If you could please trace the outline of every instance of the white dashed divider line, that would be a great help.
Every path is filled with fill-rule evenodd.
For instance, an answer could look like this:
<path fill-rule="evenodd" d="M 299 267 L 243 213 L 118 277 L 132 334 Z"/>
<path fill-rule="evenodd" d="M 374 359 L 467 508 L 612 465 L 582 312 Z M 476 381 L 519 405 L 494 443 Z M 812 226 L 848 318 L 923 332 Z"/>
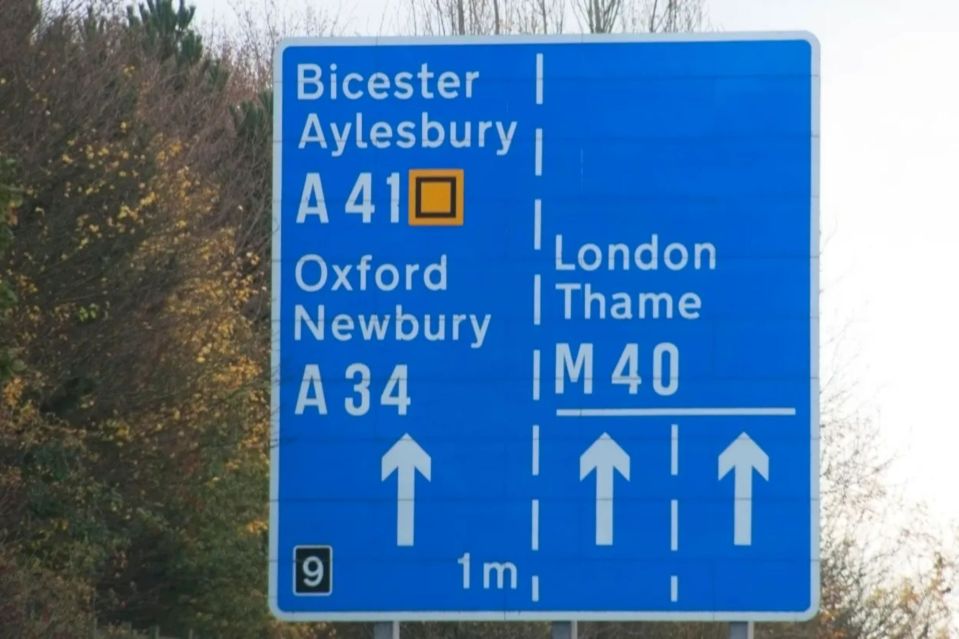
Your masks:
<path fill-rule="evenodd" d="M 543 105 L 543 53 L 536 53 L 536 105 Z"/>
<path fill-rule="evenodd" d="M 537 402 L 540 398 L 540 349 L 533 349 L 533 369 L 532 392 L 532 399 Z"/>
<path fill-rule="evenodd" d="M 532 519 L 531 536 L 531 550 L 535 551 L 539 550 L 539 499 L 532 499 L 531 504 L 531 515 Z"/>
<path fill-rule="evenodd" d="M 539 274 L 534 275 L 533 288 L 533 322 L 534 326 L 539 326 L 541 323 L 541 275 Z"/>
<path fill-rule="evenodd" d="M 678 524 L 678 517 L 679 505 L 677 499 L 672 499 L 670 503 L 670 508 L 671 512 L 670 517 L 671 522 L 670 543 L 670 550 L 674 552 L 678 550 L 678 541 L 679 537 Z"/>
<path fill-rule="evenodd" d="M 539 461 L 540 452 L 539 447 L 540 441 L 540 429 L 539 425 L 533 425 L 532 430 L 532 453 L 531 472 L 534 477 L 539 475 L 539 469 L 540 465 Z"/>
<path fill-rule="evenodd" d="M 542 128 L 536 128 L 535 133 L 534 164 L 534 173 L 537 177 L 542 176 L 543 168 L 543 132 Z"/>
<path fill-rule="evenodd" d="M 671 476 L 678 476 L 679 472 L 679 424 L 672 424 L 670 438 L 670 472 Z M 679 508 L 678 499 L 672 499 L 670 503 L 670 508 L 671 512 L 670 517 L 671 524 L 670 541 L 670 550 L 674 552 L 678 551 L 679 541 Z M 670 577 L 670 601 L 674 603 L 678 601 L 678 576 L 674 575 Z"/>
<path fill-rule="evenodd" d="M 540 198 L 534 198 L 533 217 L 533 248 L 535 252 L 541 250 L 542 220 L 542 203 Z M 533 279 L 533 326 L 540 326 L 541 320 L 542 275 L 536 272 Z M 539 498 L 531 500 L 531 551 L 539 551 Z M 531 474 L 535 477 L 539 476 L 540 457 L 540 427 L 535 423 L 532 427 L 532 449 Z M 535 105 L 543 105 L 543 53 L 536 53 L 535 58 L 536 71 L 535 82 Z M 541 375 L 540 349 L 533 349 L 533 377 L 532 397 L 535 402 L 540 399 Z M 534 173 L 537 177 L 542 175 L 542 128 L 535 128 Z M 531 578 L 531 601 L 536 604 L 539 600 L 539 576 L 534 574 Z"/>
<path fill-rule="evenodd" d="M 542 222 L 541 218 L 542 212 L 542 204 L 541 199 L 537 198 L 534 201 L 534 225 L 533 246 L 534 250 L 538 251 L 541 249 L 542 231 Z"/>
<path fill-rule="evenodd" d="M 672 424 L 671 429 L 671 459 L 670 472 L 672 476 L 677 476 L 679 472 L 679 428 L 678 424 Z"/>

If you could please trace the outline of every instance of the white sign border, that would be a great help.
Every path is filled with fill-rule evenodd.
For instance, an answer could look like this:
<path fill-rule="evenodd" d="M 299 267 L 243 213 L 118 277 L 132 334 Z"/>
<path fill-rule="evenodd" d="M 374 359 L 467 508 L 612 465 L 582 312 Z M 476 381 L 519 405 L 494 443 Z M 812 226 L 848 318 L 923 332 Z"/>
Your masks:
<path fill-rule="evenodd" d="M 667 34 L 578 34 L 543 36 L 484 36 L 283 38 L 275 48 L 273 62 L 273 161 L 271 311 L 271 398 L 268 602 L 271 613 L 281 621 L 315 622 L 322 621 L 611 621 L 789 622 L 807 621 L 818 614 L 820 599 L 820 388 L 819 352 L 820 176 L 820 44 L 815 35 L 807 31 L 758 31 Z M 490 611 L 300 612 L 283 611 L 278 605 L 279 443 L 280 289 L 282 153 L 282 62 L 284 50 L 292 46 L 321 46 L 499 45 L 577 43 L 733 42 L 742 41 L 785 41 L 802 40 L 811 46 L 811 62 L 810 287 L 810 416 L 811 420 L 810 463 L 811 492 L 810 607 L 801 612 L 608 611 L 552 611 L 540 610 Z"/>

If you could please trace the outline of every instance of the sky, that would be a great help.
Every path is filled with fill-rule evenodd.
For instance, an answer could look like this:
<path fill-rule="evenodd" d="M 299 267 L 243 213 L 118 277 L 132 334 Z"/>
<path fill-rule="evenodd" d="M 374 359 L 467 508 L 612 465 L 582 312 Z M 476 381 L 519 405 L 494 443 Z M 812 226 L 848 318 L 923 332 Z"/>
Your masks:
<path fill-rule="evenodd" d="M 841 368 L 841 383 L 849 384 L 861 411 L 876 420 L 886 450 L 898 456 L 889 477 L 913 499 L 924 501 L 940 522 L 959 522 L 959 464 L 953 463 L 959 439 L 957 417 L 950 409 L 955 384 L 959 384 L 959 337 L 953 324 L 959 309 L 953 278 L 959 273 L 953 248 L 959 233 L 959 194 L 956 177 L 959 160 L 959 84 L 952 66 L 959 57 L 959 4 L 944 0 L 713 0 L 709 5 L 713 23 L 724 30 L 805 29 L 817 34 L 822 46 L 821 122 L 823 379 Z"/>
<path fill-rule="evenodd" d="M 938 525 L 959 524 L 959 464 L 955 460 L 959 439 L 959 421 L 952 411 L 953 394 L 959 394 L 959 288 L 953 280 L 959 275 L 959 136 L 959 72 L 959 4 L 953 0 L 705 0 L 711 28 L 726 31 L 767 30 L 809 30 L 821 43 L 822 378 L 849 390 L 854 411 L 876 423 L 884 452 L 896 456 L 887 478 L 911 500 L 925 503 Z M 388 34 L 397 32 L 409 0 L 333 1 L 313 4 L 337 13 L 345 34 Z M 230 22 L 237 6 L 263 7 L 266 0 L 196 0 L 199 21 Z"/>

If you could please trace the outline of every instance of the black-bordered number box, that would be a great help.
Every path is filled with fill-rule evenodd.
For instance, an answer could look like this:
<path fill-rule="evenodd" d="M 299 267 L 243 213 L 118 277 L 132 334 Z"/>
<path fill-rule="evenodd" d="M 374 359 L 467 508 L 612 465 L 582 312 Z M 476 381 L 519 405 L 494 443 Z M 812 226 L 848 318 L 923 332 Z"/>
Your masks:
<path fill-rule="evenodd" d="M 464 169 L 410 169 L 409 174 L 409 216 L 408 221 L 411 226 L 462 226 L 464 222 Z"/>
<path fill-rule="evenodd" d="M 332 562 L 333 555 L 331 546 L 323 545 L 303 545 L 294 547 L 294 594 L 302 596 L 325 596 L 331 594 L 333 581 Z"/>

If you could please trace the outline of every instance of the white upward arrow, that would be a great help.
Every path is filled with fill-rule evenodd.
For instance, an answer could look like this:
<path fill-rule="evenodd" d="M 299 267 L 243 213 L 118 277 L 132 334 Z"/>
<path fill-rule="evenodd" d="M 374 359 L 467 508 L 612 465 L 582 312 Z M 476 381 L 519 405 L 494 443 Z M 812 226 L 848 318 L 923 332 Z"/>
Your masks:
<path fill-rule="evenodd" d="M 630 457 L 607 433 L 603 433 L 580 457 L 580 480 L 585 479 L 594 469 L 596 473 L 596 507 L 595 540 L 596 545 L 613 545 L 613 520 L 614 468 L 628 481 L 630 477 Z"/>
<path fill-rule="evenodd" d="M 752 543 L 752 476 L 754 469 L 768 482 L 769 472 L 769 456 L 744 432 L 719 455 L 718 464 L 718 476 L 720 480 L 733 469 L 735 477 L 734 500 L 734 544 L 748 546 Z"/>
<path fill-rule="evenodd" d="M 415 471 L 419 472 L 428 482 L 431 478 L 431 458 L 408 434 L 404 434 L 382 457 L 381 472 L 381 481 L 385 481 L 395 471 L 397 475 L 397 511 L 396 544 L 400 546 L 414 546 L 414 538 Z"/>

